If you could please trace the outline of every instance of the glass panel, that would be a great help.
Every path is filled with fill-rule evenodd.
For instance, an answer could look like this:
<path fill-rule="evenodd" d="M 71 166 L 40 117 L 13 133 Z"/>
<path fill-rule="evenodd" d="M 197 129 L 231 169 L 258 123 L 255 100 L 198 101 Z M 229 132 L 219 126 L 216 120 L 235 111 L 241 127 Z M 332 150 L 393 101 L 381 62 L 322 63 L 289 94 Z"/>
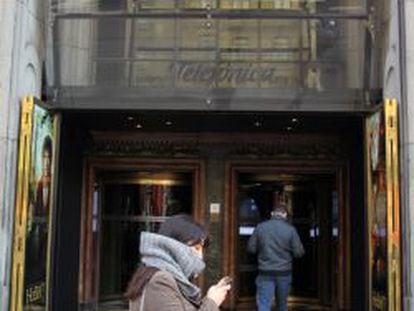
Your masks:
<path fill-rule="evenodd" d="M 169 48 L 173 49 L 175 42 L 175 21 L 167 19 L 159 19 L 141 18 L 133 21 L 133 29 L 135 32 L 134 50 L 137 51 L 140 49 L 156 49 Z"/>
<path fill-rule="evenodd" d="M 139 262 L 139 242 L 140 232 L 145 231 L 156 232 L 163 221 L 169 216 L 180 213 L 191 214 L 193 202 L 192 173 L 173 173 L 167 172 L 151 173 L 147 172 L 125 173 L 120 173 L 101 174 L 100 179 L 103 183 L 102 198 L 101 250 L 99 294 L 100 303 L 103 308 L 110 306 L 117 300 L 122 306 L 123 300 L 122 295 L 130 278 Z"/>
<path fill-rule="evenodd" d="M 63 13 L 76 12 L 96 12 L 100 10 L 110 11 L 111 10 L 123 10 L 126 12 L 145 10 L 169 10 L 177 8 L 190 10 L 211 8 L 212 9 L 235 10 L 250 10 L 254 9 L 269 10 L 299 11 L 316 12 L 353 13 L 357 12 L 362 13 L 366 11 L 367 0 L 59 0 L 57 7 L 58 11 Z"/>
<path fill-rule="evenodd" d="M 333 20 L 322 22 L 295 19 L 283 20 L 222 20 L 211 22 L 201 19 L 180 20 L 177 24 L 174 20 L 154 19 L 146 19 L 133 22 L 133 29 L 126 32 L 135 31 L 134 39 L 131 43 L 128 35 L 120 37 L 117 33 L 131 25 L 118 26 L 97 35 L 96 27 L 103 24 L 87 20 L 79 21 L 61 20 L 61 36 L 68 40 L 62 40 L 59 49 L 62 54 L 61 73 L 62 84 L 68 86 L 82 85 L 87 86 L 113 84 L 128 87 L 150 86 L 154 88 L 171 84 L 189 90 L 201 87 L 208 89 L 215 88 L 271 88 L 276 91 L 290 89 L 299 93 L 301 86 L 306 89 L 319 91 L 345 89 L 361 89 L 363 81 L 364 33 L 364 23 L 357 21 Z M 179 84 L 184 77 L 179 74 L 173 75 L 172 69 L 180 66 L 181 60 L 192 60 L 183 69 L 182 74 L 186 73 L 195 83 Z M 200 77 L 212 75 L 217 82 L 212 84 L 209 79 Z M 229 77 L 227 71 L 233 72 L 232 77 L 241 72 L 238 79 Z M 82 32 L 73 32 L 73 29 L 87 29 Z M 207 68 L 202 64 L 213 61 Z M 143 78 L 131 80 L 130 76 Z M 273 68 L 267 72 L 266 68 Z M 201 83 L 204 79 L 208 83 Z"/>
<path fill-rule="evenodd" d="M 218 2 L 218 7 L 224 9 L 248 9 L 257 8 L 258 6 L 258 0 L 239 0 L 241 1 L 235 0 L 221 0 L 216 2 Z"/>
<path fill-rule="evenodd" d="M 105 104 L 107 108 L 119 109 L 119 98 L 125 96 L 126 100 L 120 103 L 127 105 L 155 103 L 170 103 L 174 107 L 195 100 L 198 104 L 208 102 L 232 102 L 231 109 L 236 110 L 255 105 L 259 97 L 281 107 L 310 102 L 331 105 L 337 102 L 354 108 L 354 102 L 360 102 L 367 87 L 366 82 L 379 80 L 368 78 L 374 71 L 366 69 L 365 63 L 370 63 L 369 55 L 382 55 L 382 45 L 366 46 L 366 0 L 301 1 L 259 0 L 196 0 L 152 1 L 77 0 L 73 2 L 61 0 L 53 10 L 58 15 L 55 23 L 58 39 L 52 44 L 57 56 L 48 66 L 54 70 L 53 80 L 48 80 L 52 87 L 60 86 L 63 90 L 58 94 L 64 99 L 57 104 L 65 103 L 65 98 L 72 105 L 82 106 L 84 102 Z M 107 104 L 108 98 L 101 90 L 108 90 L 115 99 Z M 379 50 L 368 54 L 366 48 Z"/>
<path fill-rule="evenodd" d="M 139 233 L 146 230 L 144 223 L 138 223 L 126 221 L 116 221 L 103 219 L 103 225 L 102 235 L 102 249 L 105 249 L 105 256 L 101 256 L 100 291 L 100 298 L 104 300 L 116 297 L 119 298 L 125 290 L 125 287 L 138 263 L 139 253 Z"/>
<path fill-rule="evenodd" d="M 256 226 L 259 222 L 269 219 L 273 206 L 284 203 L 289 211 L 289 220 L 297 230 L 305 249 L 305 256 L 294 261 L 293 268 L 293 275 L 291 295 L 298 297 L 320 299 L 319 285 L 318 281 L 322 278 L 328 282 L 332 282 L 330 254 L 335 251 L 331 236 L 322 241 L 320 233 L 332 231 L 331 207 L 332 200 L 323 201 L 322 197 L 331 197 L 331 192 L 334 185 L 333 179 L 328 179 L 328 186 L 321 190 L 318 181 L 326 177 L 320 176 L 265 174 L 256 174 L 244 173 L 239 176 L 239 190 L 238 194 L 239 202 L 239 216 L 238 261 L 237 274 L 239 278 L 239 296 L 245 299 L 249 297 L 253 298 L 255 294 L 255 279 L 257 272 L 257 264 L 256 257 L 246 252 L 247 242 Z M 319 269 L 321 261 L 327 264 L 322 273 Z M 330 297 L 329 292 L 324 294 Z"/>
<path fill-rule="evenodd" d="M 297 20 L 263 20 L 260 24 L 260 34 L 261 32 L 260 46 L 262 51 L 261 56 L 262 59 L 270 61 L 310 61 L 310 39 L 306 34 L 306 29 L 307 31 L 309 21 Z"/>
<path fill-rule="evenodd" d="M 151 61 L 149 62 L 145 61 L 141 61 L 133 64 L 132 69 L 132 75 L 133 77 L 132 84 L 136 86 L 143 87 L 150 87 L 156 85 L 159 87 L 165 87 L 172 86 L 173 82 L 173 77 L 171 73 L 171 63 L 163 61 L 162 62 L 156 61 Z"/>
<path fill-rule="evenodd" d="M 139 0 L 137 1 L 138 5 L 138 8 L 145 9 L 167 9 L 174 8 L 175 6 L 175 1 L 171 0 L 172 1 L 158 0 Z M 133 1 L 129 1 L 127 2 L 131 2 Z"/>
<path fill-rule="evenodd" d="M 213 20 L 191 19 L 182 19 L 178 21 L 177 45 L 179 49 L 216 49 L 217 24 L 218 22 Z"/>
<path fill-rule="evenodd" d="M 310 182 L 295 183 L 295 190 L 292 194 L 292 202 L 293 216 L 292 222 L 296 228 L 300 236 L 306 252 L 304 257 L 296 260 L 293 266 L 292 295 L 298 296 L 317 297 L 318 293 L 318 282 L 319 278 L 318 263 L 319 258 L 318 249 L 319 238 L 321 229 L 319 224 L 317 204 L 317 196 L 314 184 Z"/>
<path fill-rule="evenodd" d="M 226 51 L 228 50 L 236 52 L 236 51 L 248 49 L 258 49 L 258 27 L 259 25 L 257 20 L 221 20 L 219 24 L 219 38 L 218 47 L 222 50 Z"/>

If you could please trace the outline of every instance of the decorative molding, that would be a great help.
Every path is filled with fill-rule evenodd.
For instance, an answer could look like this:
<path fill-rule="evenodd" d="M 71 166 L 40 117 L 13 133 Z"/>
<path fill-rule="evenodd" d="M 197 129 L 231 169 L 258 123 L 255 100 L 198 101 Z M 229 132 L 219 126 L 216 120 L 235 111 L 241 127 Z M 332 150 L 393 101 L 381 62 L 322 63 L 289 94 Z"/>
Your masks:
<path fill-rule="evenodd" d="M 292 134 L 224 133 L 140 133 L 118 132 L 92 132 L 90 141 L 86 152 L 91 155 L 124 156 L 158 157 L 189 158 L 199 158 L 212 153 L 219 153 L 224 156 L 238 159 L 251 158 L 285 159 L 289 158 L 300 159 L 341 159 L 346 157 L 346 143 L 337 135 L 315 134 Z"/>

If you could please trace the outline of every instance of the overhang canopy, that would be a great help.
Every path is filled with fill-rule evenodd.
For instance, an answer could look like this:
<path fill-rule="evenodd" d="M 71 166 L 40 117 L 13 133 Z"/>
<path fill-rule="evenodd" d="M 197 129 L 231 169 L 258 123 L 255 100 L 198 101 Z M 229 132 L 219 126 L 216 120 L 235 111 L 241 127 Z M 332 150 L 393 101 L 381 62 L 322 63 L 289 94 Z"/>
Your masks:
<path fill-rule="evenodd" d="M 56 108 L 71 109 L 219 110 L 234 111 L 362 111 L 371 109 L 370 91 L 379 87 L 377 60 L 381 54 L 381 44 L 372 40 L 369 25 L 370 18 L 365 0 L 300 0 L 280 1 L 258 0 L 170 0 L 56 0 L 52 7 L 53 21 L 53 35 L 50 46 L 52 53 L 48 61 L 49 75 L 49 90 L 53 92 Z"/>

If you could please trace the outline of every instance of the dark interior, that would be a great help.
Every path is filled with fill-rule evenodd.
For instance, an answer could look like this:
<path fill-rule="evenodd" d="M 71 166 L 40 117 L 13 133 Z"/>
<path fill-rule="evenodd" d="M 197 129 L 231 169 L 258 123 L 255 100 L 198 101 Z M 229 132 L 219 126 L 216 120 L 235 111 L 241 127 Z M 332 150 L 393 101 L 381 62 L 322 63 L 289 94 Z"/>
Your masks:
<path fill-rule="evenodd" d="M 352 258 L 349 258 L 352 272 L 351 288 L 352 310 L 360 310 L 364 309 L 365 285 L 365 272 L 363 263 L 366 255 L 364 251 L 365 247 L 364 193 L 363 174 L 364 170 L 363 119 L 360 115 L 310 114 L 211 113 L 145 112 L 126 111 L 121 113 L 107 112 L 85 112 L 66 112 L 62 114 L 61 140 L 59 166 L 58 204 L 56 209 L 53 239 L 52 285 L 51 290 L 53 307 L 62 310 L 78 310 L 79 292 L 79 265 L 83 162 L 85 155 L 89 154 L 88 146 L 92 131 L 126 131 L 132 133 L 173 132 L 231 132 L 280 133 L 335 133 L 349 146 L 349 202 L 350 200 Z M 319 200 L 320 194 L 315 194 L 316 184 L 320 179 L 328 178 L 327 184 L 332 184 L 332 176 L 316 176 L 310 180 L 297 174 L 299 180 L 294 182 L 304 190 L 303 203 L 297 198 L 293 214 L 293 222 L 298 221 L 299 230 L 306 241 L 309 254 L 313 254 L 314 243 L 310 234 L 311 226 L 310 222 L 301 224 L 302 219 L 308 219 L 313 210 L 308 208 L 310 202 Z M 310 281 L 305 285 L 294 283 L 294 292 L 301 296 L 318 297 L 327 303 L 333 298 L 328 289 L 321 290 L 321 284 L 316 280 L 312 280 L 315 273 L 319 273 L 319 268 L 313 271 L 305 271 L 295 270 L 294 275 L 301 273 Z M 116 279 L 115 285 L 101 288 L 103 294 L 108 296 L 119 292 L 126 279 L 127 271 L 133 268 L 135 262 L 129 259 L 131 254 L 121 252 L 126 264 L 124 270 L 105 277 Z M 138 200 L 136 186 L 127 184 L 121 185 L 105 186 L 105 201 L 115 200 L 116 196 L 130 196 L 132 200 Z M 253 191 L 259 205 L 268 205 L 270 189 L 278 189 L 282 186 L 279 179 L 272 182 L 265 182 Z M 106 207 L 107 217 L 123 217 L 140 211 L 123 207 L 117 208 L 111 204 Z M 119 220 L 125 233 L 125 239 L 136 245 L 136 236 L 134 230 L 130 230 L 127 221 Z M 325 200 L 332 202 L 335 189 L 327 185 Z M 247 175 L 240 178 L 240 185 L 256 182 L 253 177 Z M 265 218 L 268 213 L 268 206 L 261 210 L 260 218 Z M 323 281 L 325 287 L 330 287 L 329 279 Z M 334 226 L 334 215 L 332 211 L 330 223 Z M 251 287 L 243 289 L 247 295 L 251 292 Z M 109 266 L 110 262 L 103 262 L 103 266 Z M 208 172 L 213 176 L 219 172 Z M 327 271 L 325 275 L 336 273 Z M 186 180 L 192 177 L 186 176 Z"/>
<path fill-rule="evenodd" d="M 159 132 L 218 132 L 222 131 L 239 132 L 252 132 L 256 133 L 267 132 L 316 133 L 329 133 L 336 132 L 346 134 L 353 130 L 353 125 L 359 122 L 356 115 L 340 113 L 328 113 L 324 114 L 308 113 L 276 113 L 272 112 L 262 113 L 251 113 L 204 112 L 156 111 L 125 111 L 121 112 L 117 111 L 95 111 L 91 112 L 85 111 L 81 111 L 77 113 L 72 113 L 76 118 L 77 125 L 83 128 L 87 131 L 93 130 L 98 131 L 128 131 L 134 133 Z"/>
<path fill-rule="evenodd" d="M 289 221 L 294 225 L 298 232 L 306 252 L 303 257 L 294 261 L 293 270 L 293 277 L 291 295 L 303 299 L 310 298 L 316 300 L 321 304 L 329 306 L 332 301 L 332 287 L 323 284 L 333 282 L 333 272 L 335 268 L 335 263 L 332 259 L 335 252 L 338 238 L 338 206 L 335 182 L 334 176 L 328 175 L 278 174 L 245 174 L 239 174 L 239 258 L 240 295 L 254 299 L 255 293 L 255 278 L 257 274 L 256 263 L 256 256 L 246 253 L 247 242 L 253 228 L 261 221 L 269 219 L 273 206 L 277 206 L 283 201 L 289 211 Z M 326 263 L 321 270 L 321 262 Z"/>
<path fill-rule="evenodd" d="M 100 281 L 99 300 L 104 301 L 114 299 L 123 299 L 123 293 L 134 270 L 139 264 L 139 242 L 140 232 L 145 231 L 156 232 L 166 217 L 176 214 L 183 213 L 192 214 L 192 177 L 190 173 L 177 173 L 173 174 L 160 172 L 111 172 L 102 174 L 100 181 L 101 185 L 100 194 L 103 213 L 101 227 L 102 232 L 101 247 L 107 255 L 101 254 L 100 265 L 101 277 Z"/>

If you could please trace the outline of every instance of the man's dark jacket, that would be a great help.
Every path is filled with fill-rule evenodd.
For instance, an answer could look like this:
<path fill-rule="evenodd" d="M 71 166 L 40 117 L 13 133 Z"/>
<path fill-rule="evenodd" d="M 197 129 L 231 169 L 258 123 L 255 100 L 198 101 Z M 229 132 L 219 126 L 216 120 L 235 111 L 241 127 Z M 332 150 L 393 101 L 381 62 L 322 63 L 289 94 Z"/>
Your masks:
<path fill-rule="evenodd" d="M 258 257 L 258 265 L 259 273 L 266 274 L 281 274 L 285 275 L 291 273 L 292 267 L 292 262 L 293 258 L 297 258 L 303 256 L 305 252 L 296 229 L 282 217 L 276 217 L 259 224 L 250 238 L 248 242 L 248 251 L 252 253 L 257 253 Z"/>

